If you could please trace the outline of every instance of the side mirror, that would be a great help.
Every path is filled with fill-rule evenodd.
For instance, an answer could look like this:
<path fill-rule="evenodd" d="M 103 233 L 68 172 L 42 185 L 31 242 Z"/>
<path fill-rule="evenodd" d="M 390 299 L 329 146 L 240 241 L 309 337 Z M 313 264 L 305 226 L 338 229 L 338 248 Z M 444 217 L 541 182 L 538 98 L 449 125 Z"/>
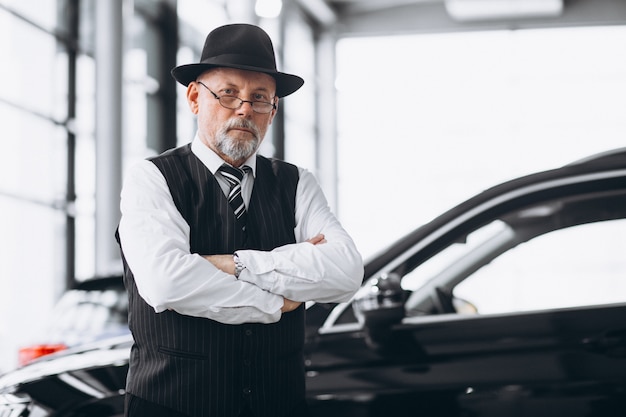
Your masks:
<path fill-rule="evenodd" d="M 373 347 L 378 348 L 385 344 L 391 331 L 391 327 L 395 324 L 399 323 L 405 316 L 404 301 L 405 303 L 405 292 L 401 286 L 401 278 L 399 274 L 394 273 L 390 273 L 371 280 L 357 292 L 353 305 L 357 319 L 364 327 L 367 334 L 367 342 Z"/>

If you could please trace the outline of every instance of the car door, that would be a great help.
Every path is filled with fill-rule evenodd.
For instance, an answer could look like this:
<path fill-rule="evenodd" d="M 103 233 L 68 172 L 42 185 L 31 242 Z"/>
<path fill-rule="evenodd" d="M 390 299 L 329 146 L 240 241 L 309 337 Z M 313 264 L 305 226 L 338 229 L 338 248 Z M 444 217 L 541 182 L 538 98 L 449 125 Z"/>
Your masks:
<path fill-rule="evenodd" d="M 318 333 L 307 357 L 307 388 L 314 415 L 395 416 L 619 416 L 626 408 L 626 258 L 622 255 L 626 242 L 626 175 L 623 170 L 534 177 L 494 192 L 450 216 L 395 255 L 371 277 L 352 303 L 338 306 Z"/>

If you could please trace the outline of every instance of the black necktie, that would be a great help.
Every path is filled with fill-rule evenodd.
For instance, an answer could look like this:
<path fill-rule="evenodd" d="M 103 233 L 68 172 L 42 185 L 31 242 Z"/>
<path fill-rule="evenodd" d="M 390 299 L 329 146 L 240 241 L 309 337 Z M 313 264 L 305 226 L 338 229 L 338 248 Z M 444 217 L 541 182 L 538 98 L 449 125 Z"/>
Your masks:
<path fill-rule="evenodd" d="M 241 223 L 243 228 L 245 229 L 246 219 L 246 211 L 242 193 L 241 183 L 246 172 L 250 170 L 249 166 L 245 166 L 240 169 L 224 163 L 219 169 L 224 177 L 230 185 L 230 190 L 228 196 L 228 200 L 238 221 Z"/>

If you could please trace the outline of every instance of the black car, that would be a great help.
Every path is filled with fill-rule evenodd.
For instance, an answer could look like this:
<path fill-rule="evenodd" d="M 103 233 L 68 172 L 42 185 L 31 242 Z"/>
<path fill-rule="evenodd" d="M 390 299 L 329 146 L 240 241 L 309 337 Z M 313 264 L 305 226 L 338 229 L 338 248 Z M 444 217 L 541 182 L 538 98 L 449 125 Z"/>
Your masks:
<path fill-rule="evenodd" d="M 47 318 L 44 332 L 35 336 L 30 344 L 20 347 L 18 354 L 18 364 L 22 366 L 40 357 L 87 343 L 129 333 L 128 323 L 128 300 L 121 275 L 95 277 L 80 281 L 62 295 Z"/>
<path fill-rule="evenodd" d="M 314 304 L 308 307 L 306 351 L 307 394 L 313 416 L 386 416 L 530 417 L 545 416 L 626 416 L 626 208 L 626 148 L 599 155 L 556 169 L 515 179 L 485 191 L 420 227 L 366 262 L 364 285 L 349 304 Z M 48 356 L 0 378 L 0 416 L 117 416 L 122 414 L 122 398 L 131 340 L 127 337 Z"/>

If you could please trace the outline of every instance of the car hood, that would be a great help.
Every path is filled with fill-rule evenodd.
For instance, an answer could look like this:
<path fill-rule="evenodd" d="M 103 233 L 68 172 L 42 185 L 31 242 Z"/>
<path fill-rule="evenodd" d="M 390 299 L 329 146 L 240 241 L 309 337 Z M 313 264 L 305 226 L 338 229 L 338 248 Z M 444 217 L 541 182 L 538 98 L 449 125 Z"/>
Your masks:
<path fill-rule="evenodd" d="M 126 335 L 99 341 L 95 343 L 82 345 L 78 347 L 43 357 L 27 365 L 0 376 L 0 394 L 12 391 L 13 388 L 41 378 L 47 376 L 60 374 L 77 370 L 82 370 L 107 366 L 111 364 L 122 365 L 128 362 L 130 351 L 133 342 L 132 335 Z"/>

